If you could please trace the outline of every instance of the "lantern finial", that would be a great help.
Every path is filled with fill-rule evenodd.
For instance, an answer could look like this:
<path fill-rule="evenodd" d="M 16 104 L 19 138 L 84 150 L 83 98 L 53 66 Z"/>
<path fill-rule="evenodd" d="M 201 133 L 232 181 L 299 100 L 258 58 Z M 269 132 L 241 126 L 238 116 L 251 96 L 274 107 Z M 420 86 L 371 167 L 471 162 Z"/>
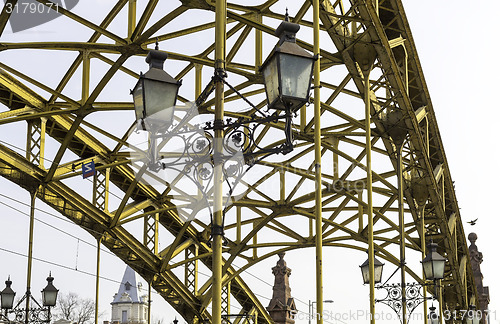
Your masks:
<path fill-rule="evenodd" d="M 300 29 L 300 25 L 295 23 L 290 22 L 289 20 L 288 9 L 285 15 L 285 18 L 278 27 L 275 32 L 275 36 L 279 37 L 279 43 L 280 47 L 284 42 L 290 42 L 295 43 L 296 41 L 296 34 L 299 30 Z"/>
<path fill-rule="evenodd" d="M 154 50 L 150 50 L 146 58 L 146 62 L 150 64 L 149 65 L 150 69 L 156 68 L 157 69 L 163 69 L 163 65 L 168 56 L 168 54 L 164 52 L 158 50 L 158 42 Z"/>

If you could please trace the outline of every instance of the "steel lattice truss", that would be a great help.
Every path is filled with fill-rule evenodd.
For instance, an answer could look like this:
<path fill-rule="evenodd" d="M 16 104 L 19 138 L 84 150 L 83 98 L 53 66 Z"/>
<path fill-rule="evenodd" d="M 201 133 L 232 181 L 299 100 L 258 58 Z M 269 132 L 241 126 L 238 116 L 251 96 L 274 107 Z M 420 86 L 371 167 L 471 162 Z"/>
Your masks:
<path fill-rule="evenodd" d="M 165 182 L 159 175 L 140 172 L 134 157 L 142 153 L 133 142 L 135 123 L 132 101 L 127 92 L 135 84 L 139 71 L 147 68 L 143 60 L 156 41 L 170 55 L 164 68 L 178 79 L 184 78 L 179 100 L 186 104 L 195 100 L 214 73 L 214 0 L 140 1 L 118 0 L 101 21 L 92 21 L 93 14 L 79 15 L 60 8 L 59 24 L 73 26 L 81 32 L 61 40 L 48 39 L 35 42 L 5 42 L 0 39 L 0 100 L 5 107 L 0 114 L 0 127 L 27 122 L 28 127 L 19 127 L 20 136 L 26 138 L 29 154 L 15 151 L 5 145 L 0 145 L 0 174 L 28 190 L 37 190 L 38 197 L 96 237 L 111 251 L 131 266 L 188 320 L 210 317 L 205 309 L 210 303 L 210 279 L 204 283 L 196 274 L 198 261 L 211 268 L 210 229 L 209 218 L 200 206 L 200 201 L 179 178 Z M 366 250 L 367 243 L 365 135 L 362 73 L 353 55 L 354 44 L 371 44 L 378 55 L 369 81 L 372 110 L 372 130 L 375 243 L 378 257 L 399 265 L 396 167 L 395 148 L 379 118 L 388 110 L 399 109 L 404 113 L 408 136 L 403 148 L 406 245 L 410 249 L 422 252 L 422 242 L 435 241 L 441 248 L 440 253 L 448 259 L 443 287 L 445 307 L 464 309 L 474 293 L 467 247 L 450 173 L 416 50 L 400 0 L 379 0 L 378 13 L 371 1 L 320 0 L 321 35 L 322 165 L 323 221 L 324 245 Z M 294 120 L 295 150 L 291 153 L 262 160 L 237 184 L 236 196 L 225 209 L 224 284 L 231 283 L 230 294 L 248 314 L 259 315 L 259 321 L 272 322 L 264 307 L 239 275 L 244 270 L 278 252 L 314 246 L 315 238 L 310 224 L 314 218 L 315 179 L 314 174 L 313 110 L 305 106 Z M 252 6 L 229 2 L 227 6 L 227 82 L 259 108 L 265 108 L 265 99 L 259 67 L 275 44 L 274 29 L 284 17 L 284 5 L 277 0 L 252 1 Z M 310 1 L 305 1 L 289 13 L 302 28 L 297 36 L 299 45 L 312 52 L 312 10 Z M 248 118 L 254 112 L 233 90 L 225 88 L 225 116 Z M 410 186 L 411 180 L 417 173 L 430 191 L 422 220 Z M 280 144 L 284 123 L 278 122 L 262 127 L 260 145 Z M 82 189 L 80 164 L 92 160 L 97 164 L 97 175 L 87 191 Z M 29 52 L 38 63 L 54 72 L 42 74 L 21 64 L 18 53 Z M 208 117 L 213 113 L 214 98 L 210 96 L 199 109 Z M 0 35 L 4 31 L 10 16 L 4 8 L 0 15 Z M 422 283 L 420 269 L 408 269 L 409 276 Z M 144 227 L 144 233 L 138 235 L 129 230 L 132 223 Z M 170 246 L 158 251 L 158 239 L 166 239 Z M 173 273 L 178 267 L 185 268 L 185 279 Z"/>

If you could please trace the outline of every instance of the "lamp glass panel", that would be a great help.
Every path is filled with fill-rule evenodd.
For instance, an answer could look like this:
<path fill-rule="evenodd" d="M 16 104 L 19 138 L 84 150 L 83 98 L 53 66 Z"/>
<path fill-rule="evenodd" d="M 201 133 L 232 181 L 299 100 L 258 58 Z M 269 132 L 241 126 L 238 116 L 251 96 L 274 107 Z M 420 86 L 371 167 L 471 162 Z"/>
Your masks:
<path fill-rule="evenodd" d="M 280 56 L 280 65 L 282 93 L 283 96 L 287 96 L 306 99 L 308 98 L 308 93 L 310 88 L 311 76 L 313 62 L 312 58 L 310 58 L 281 53 Z"/>
<path fill-rule="evenodd" d="M 431 280 L 434 278 L 434 274 L 433 270 L 432 263 L 431 261 L 425 261 L 427 262 L 422 262 L 422 264 L 424 272 L 426 278 Z"/>
<path fill-rule="evenodd" d="M 149 79 L 144 79 L 144 104 L 146 108 L 146 116 L 147 118 L 146 123 L 152 127 L 161 127 L 170 125 L 173 119 L 174 108 L 179 84 L 163 82 Z"/>
<path fill-rule="evenodd" d="M 369 272 L 369 268 L 368 264 L 367 264 L 360 267 L 361 269 L 363 279 L 363 283 L 365 284 L 369 284 L 370 283 Z"/>
<path fill-rule="evenodd" d="M 264 78 L 266 94 L 268 99 L 269 104 L 273 103 L 279 96 L 278 70 L 277 60 L 277 56 L 276 53 L 267 64 L 263 70 L 263 74 Z"/>
<path fill-rule="evenodd" d="M 3 291 L 1 294 L 1 308 L 4 309 L 10 309 L 14 306 L 13 305 L 15 294 L 14 292 L 7 292 Z"/>
<path fill-rule="evenodd" d="M 382 279 L 382 275 L 383 265 L 378 265 L 374 267 L 374 275 L 375 283 L 380 283 Z"/>
<path fill-rule="evenodd" d="M 58 292 L 57 290 L 48 289 L 44 289 L 42 292 L 43 305 L 45 306 L 49 306 L 51 307 L 56 305 L 57 296 Z"/>
<path fill-rule="evenodd" d="M 143 118 L 144 103 L 143 90 L 142 79 L 140 79 L 137 84 L 133 91 L 133 99 L 135 110 L 136 116 L 136 120 Z"/>
<path fill-rule="evenodd" d="M 442 279 L 444 276 L 445 260 L 435 260 L 431 263 L 433 263 L 433 273 L 434 277 L 428 279 Z"/>

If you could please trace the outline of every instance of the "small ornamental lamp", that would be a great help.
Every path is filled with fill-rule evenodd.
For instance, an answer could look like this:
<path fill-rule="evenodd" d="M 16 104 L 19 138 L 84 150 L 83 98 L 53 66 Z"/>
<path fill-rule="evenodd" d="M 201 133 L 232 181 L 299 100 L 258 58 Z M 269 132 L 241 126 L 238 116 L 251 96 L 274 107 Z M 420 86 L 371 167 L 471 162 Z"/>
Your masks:
<path fill-rule="evenodd" d="M 150 68 L 145 74 L 141 74 L 137 83 L 132 91 L 138 129 L 145 130 L 155 133 L 166 130 L 172 123 L 173 119 L 178 90 L 182 82 L 175 79 L 162 69 L 168 54 L 159 50 L 157 45 L 154 50 L 151 50 L 146 58 L 146 62 L 149 63 Z"/>
<path fill-rule="evenodd" d="M 382 280 L 382 272 L 384 264 L 380 262 L 377 258 L 374 257 L 374 276 L 375 284 L 379 284 Z M 369 284 L 370 282 L 369 269 L 369 259 L 368 259 L 360 266 L 362 274 L 364 284 Z"/>
<path fill-rule="evenodd" d="M 437 313 L 435 312 L 436 308 L 437 307 L 431 306 L 430 309 L 430 313 L 428 315 L 428 319 L 427 323 L 430 324 L 439 324 L 439 317 Z"/>
<path fill-rule="evenodd" d="M 286 13 L 284 21 L 278 27 L 275 32 L 275 36 L 280 38 L 278 46 L 274 50 L 270 57 L 266 61 L 261 68 L 264 78 L 264 82 L 269 109 L 284 110 L 288 112 L 295 112 L 305 104 L 309 99 L 313 69 L 315 59 L 312 55 L 297 44 L 295 36 L 300 27 L 298 24 L 290 22 Z"/>
<path fill-rule="evenodd" d="M 478 316 L 475 305 L 470 305 L 466 315 L 465 322 L 467 324 L 479 324 L 481 319 L 480 316 Z"/>
<path fill-rule="evenodd" d="M 50 273 L 48 278 L 46 279 L 48 283 L 46 287 L 42 290 L 42 295 L 43 305 L 45 306 L 52 307 L 56 305 L 57 295 L 59 290 L 55 288 L 52 282 L 53 282 L 54 278 L 53 278 Z"/>
<path fill-rule="evenodd" d="M 1 308 L 5 310 L 10 309 L 12 309 L 14 301 L 15 293 L 12 289 L 11 286 L 12 282 L 10 279 L 10 275 L 7 281 L 5 281 L 6 287 L 1 292 Z"/>
<path fill-rule="evenodd" d="M 425 258 L 421 261 L 426 279 L 431 280 L 436 280 L 444 278 L 444 271 L 446 259 L 438 253 L 436 252 L 438 245 L 432 242 L 429 246 L 430 251 L 427 254 Z"/>

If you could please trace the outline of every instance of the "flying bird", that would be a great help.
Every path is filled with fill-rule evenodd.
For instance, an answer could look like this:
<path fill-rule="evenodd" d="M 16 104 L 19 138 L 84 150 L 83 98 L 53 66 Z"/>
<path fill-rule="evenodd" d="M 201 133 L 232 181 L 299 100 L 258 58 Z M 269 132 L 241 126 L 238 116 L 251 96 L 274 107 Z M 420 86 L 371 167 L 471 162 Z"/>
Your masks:
<path fill-rule="evenodd" d="M 479 218 L 475 218 L 477 219 L 467 222 L 468 223 L 472 226 L 474 226 L 476 223 L 478 219 Z"/>

